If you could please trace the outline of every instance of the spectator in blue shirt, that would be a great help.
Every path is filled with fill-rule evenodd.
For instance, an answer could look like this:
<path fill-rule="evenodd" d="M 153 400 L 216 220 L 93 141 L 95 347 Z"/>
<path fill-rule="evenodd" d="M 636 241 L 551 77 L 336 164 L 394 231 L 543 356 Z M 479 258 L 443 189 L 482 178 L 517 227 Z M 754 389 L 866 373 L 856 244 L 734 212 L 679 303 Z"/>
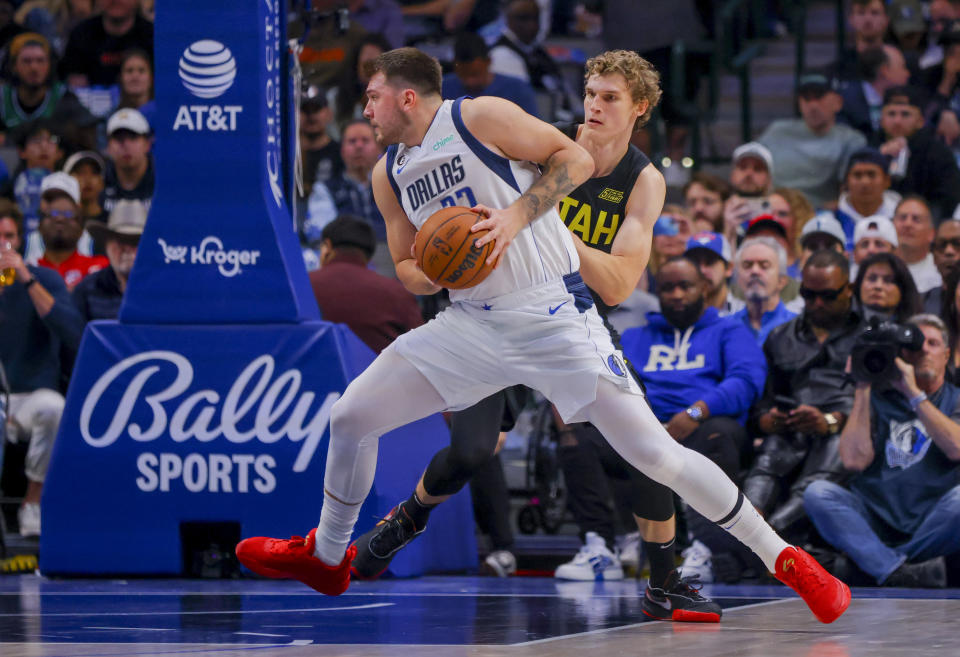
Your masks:
<path fill-rule="evenodd" d="M 734 276 L 745 297 L 746 306 L 732 315 L 736 320 L 743 323 L 753 335 L 757 343 L 761 347 L 772 329 L 794 318 L 796 314 L 786 308 L 781 298 L 781 294 L 789 279 L 787 275 L 786 252 L 774 238 L 767 236 L 750 237 L 742 244 L 735 257 Z"/>
<path fill-rule="evenodd" d="M 478 96 L 497 96 L 514 102 L 531 115 L 538 116 L 536 97 L 532 86 L 522 79 L 491 72 L 491 60 L 487 44 L 480 35 L 465 32 L 458 36 L 454 46 L 454 72 L 444 75 L 442 85 L 442 94 L 444 99 L 455 99 L 463 95 Z"/>

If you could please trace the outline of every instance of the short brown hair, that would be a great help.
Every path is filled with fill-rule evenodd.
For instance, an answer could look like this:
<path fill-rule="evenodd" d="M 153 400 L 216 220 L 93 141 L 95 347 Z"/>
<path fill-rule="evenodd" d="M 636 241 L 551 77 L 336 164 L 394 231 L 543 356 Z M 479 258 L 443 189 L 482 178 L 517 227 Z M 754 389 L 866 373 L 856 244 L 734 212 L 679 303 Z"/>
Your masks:
<path fill-rule="evenodd" d="M 384 52 L 374 60 L 370 69 L 370 75 L 382 72 L 390 84 L 394 86 L 399 84 L 413 89 L 422 95 L 440 95 L 441 91 L 442 69 L 437 59 L 413 47 L 404 47 Z"/>
<path fill-rule="evenodd" d="M 649 106 L 638 118 L 634 130 L 638 130 L 648 121 L 653 110 L 661 99 L 660 75 L 651 63 L 634 52 L 625 50 L 611 50 L 592 57 L 586 62 L 584 80 L 588 80 L 591 76 L 600 75 L 621 74 L 626 81 L 634 104 L 646 100 Z"/>
<path fill-rule="evenodd" d="M 5 218 L 10 218 L 15 222 L 18 237 L 23 237 L 23 215 L 18 205 L 14 202 L 6 198 L 0 198 L 0 219 Z"/>
<path fill-rule="evenodd" d="M 690 179 L 682 188 L 682 195 L 684 199 L 689 190 L 694 184 L 698 184 L 702 186 L 708 191 L 712 193 L 717 194 L 721 197 L 721 201 L 725 202 L 731 196 L 731 190 L 730 186 L 726 181 L 719 177 L 703 171 L 698 171 L 693 173 Z"/>

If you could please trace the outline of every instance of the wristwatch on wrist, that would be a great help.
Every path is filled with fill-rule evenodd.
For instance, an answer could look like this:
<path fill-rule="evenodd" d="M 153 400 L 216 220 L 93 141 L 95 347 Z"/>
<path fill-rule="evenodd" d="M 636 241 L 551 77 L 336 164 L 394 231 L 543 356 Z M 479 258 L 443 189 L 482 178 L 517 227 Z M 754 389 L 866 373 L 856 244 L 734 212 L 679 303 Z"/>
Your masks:
<path fill-rule="evenodd" d="M 827 413 L 823 415 L 827 424 L 828 430 L 828 435 L 834 435 L 840 431 L 840 423 L 838 418 L 832 413 Z"/>
<path fill-rule="evenodd" d="M 696 406 L 692 406 L 685 409 L 685 413 L 693 420 L 698 423 L 702 421 L 704 414 L 701 408 Z"/>

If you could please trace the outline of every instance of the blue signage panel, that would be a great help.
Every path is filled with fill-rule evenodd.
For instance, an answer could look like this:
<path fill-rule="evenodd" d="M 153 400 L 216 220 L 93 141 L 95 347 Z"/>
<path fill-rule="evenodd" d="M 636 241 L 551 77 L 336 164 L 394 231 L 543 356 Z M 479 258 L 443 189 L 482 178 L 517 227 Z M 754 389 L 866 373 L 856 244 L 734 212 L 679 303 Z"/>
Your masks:
<path fill-rule="evenodd" d="M 373 359 L 373 353 L 344 326 L 315 321 L 292 325 L 212 326 L 146 326 L 94 321 L 84 336 L 44 491 L 40 566 L 44 573 L 79 574 L 137 573 L 174 575 L 183 572 L 180 522 L 239 522 L 243 536 L 304 534 L 319 522 L 331 407 L 349 383 Z M 395 504 L 408 496 L 432 454 L 450 442 L 445 423 L 436 415 L 383 436 L 374 488 L 361 511 L 358 533 L 367 530 Z M 468 492 L 462 492 L 432 514 L 431 529 L 397 557 L 390 571 L 399 576 L 475 567 L 476 547 Z"/>

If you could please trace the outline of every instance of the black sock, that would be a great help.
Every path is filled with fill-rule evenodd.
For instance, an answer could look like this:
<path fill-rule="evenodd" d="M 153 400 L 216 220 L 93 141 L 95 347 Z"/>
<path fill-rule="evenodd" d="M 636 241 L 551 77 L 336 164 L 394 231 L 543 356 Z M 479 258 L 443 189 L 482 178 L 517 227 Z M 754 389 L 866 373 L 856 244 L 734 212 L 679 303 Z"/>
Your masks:
<path fill-rule="evenodd" d="M 670 572 L 676 567 L 675 560 L 675 539 L 671 539 L 668 543 L 658 543 L 643 541 L 643 549 L 650 563 L 650 576 L 649 585 L 654 588 L 662 588 Z"/>
<path fill-rule="evenodd" d="M 430 513 L 437 505 L 428 505 L 421 502 L 417 497 L 415 490 L 408 499 L 402 503 L 405 510 L 413 522 L 415 527 L 418 532 L 424 529 Z"/>

